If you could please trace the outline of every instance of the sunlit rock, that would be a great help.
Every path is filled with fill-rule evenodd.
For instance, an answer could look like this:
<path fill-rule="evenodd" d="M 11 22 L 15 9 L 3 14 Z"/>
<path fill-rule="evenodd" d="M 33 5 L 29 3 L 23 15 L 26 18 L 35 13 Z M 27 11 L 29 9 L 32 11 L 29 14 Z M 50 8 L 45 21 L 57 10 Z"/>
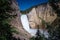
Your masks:
<path fill-rule="evenodd" d="M 31 11 L 28 13 L 28 18 L 30 26 L 30 27 L 34 29 L 37 28 L 37 25 L 40 25 L 40 28 L 42 28 L 42 24 L 43 26 L 42 21 L 43 20 L 47 23 L 51 24 L 57 17 L 57 13 L 56 15 L 55 13 L 49 5 L 50 4 L 42 4 L 44 5 L 40 5 L 36 7 L 33 7 Z"/>

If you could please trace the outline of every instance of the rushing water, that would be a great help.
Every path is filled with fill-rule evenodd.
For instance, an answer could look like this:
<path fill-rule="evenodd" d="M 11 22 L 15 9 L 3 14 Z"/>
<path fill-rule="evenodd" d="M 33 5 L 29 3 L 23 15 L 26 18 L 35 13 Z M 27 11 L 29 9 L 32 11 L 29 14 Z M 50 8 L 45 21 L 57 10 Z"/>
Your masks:
<path fill-rule="evenodd" d="M 37 31 L 37 29 L 31 29 L 29 26 L 28 18 L 27 15 L 23 14 L 25 15 L 21 15 L 21 21 L 24 29 L 33 36 L 35 36 L 35 35 Z M 48 35 L 47 31 L 42 31 L 44 30 L 40 29 L 40 32 L 46 36 L 44 37 L 48 37 Z"/>

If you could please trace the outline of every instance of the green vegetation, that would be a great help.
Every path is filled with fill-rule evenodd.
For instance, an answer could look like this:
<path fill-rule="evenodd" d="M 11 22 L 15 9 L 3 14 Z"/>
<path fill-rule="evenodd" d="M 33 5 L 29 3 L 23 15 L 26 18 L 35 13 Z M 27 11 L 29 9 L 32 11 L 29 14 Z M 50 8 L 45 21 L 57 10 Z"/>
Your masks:
<path fill-rule="evenodd" d="M 44 36 L 44 34 L 41 34 L 39 28 L 39 26 L 37 26 L 38 28 L 36 33 L 36 37 L 33 37 L 29 39 L 31 40 L 47 40 Z"/>
<path fill-rule="evenodd" d="M 60 6 L 59 8 L 60 5 L 57 4 L 60 3 L 60 0 L 49 0 L 49 4 L 52 8 L 54 12 L 55 10 L 55 14 L 56 12 L 57 16 L 60 16 Z"/>
<path fill-rule="evenodd" d="M 45 23 L 47 27 L 46 28 L 49 34 L 49 37 L 46 39 L 43 35 L 43 38 L 41 35 L 38 34 L 40 34 L 38 30 L 37 32 L 37 36 L 38 35 L 40 36 L 35 37 L 32 37 L 31 40 L 60 40 L 60 22 L 59 24 L 58 22 L 56 26 L 49 25 L 49 23 L 46 23 L 43 19 L 39 17 L 43 22 L 44 25 Z M 60 0 L 49 0 L 49 4 L 52 8 L 55 13 L 56 13 L 59 18 L 60 16 L 60 8 L 58 4 L 60 1 Z M 59 22 L 59 20 L 57 21 Z M 39 37 L 39 38 L 38 39 L 38 37 Z"/>
<path fill-rule="evenodd" d="M 47 28 L 50 35 L 48 39 L 51 40 L 60 40 L 60 24 L 56 22 L 57 24 L 57 25 L 53 27 L 52 25 L 47 25 Z M 60 3 L 60 0 L 49 0 L 49 4 L 52 8 L 55 13 L 56 13 L 59 18 L 60 16 L 60 8 L 58 4 L 59 3 L 60 5 L 59 1 Z M 57 20 L 59 23 L 60 18 L 59 20 Z"/>
<path fill-rule="evenodd" d="M 13 29 L 15 28 L 12 28 L 10 24 L 9 25 L 10 20 L 16 15 L 11 15 L 10 13 L 15 9 L 13 9 L 9 6 L 12 4 L 11 0 L 0 0 L 0 40 L 12 40 L 16 39 L 12 37 L 12 33 L 17 31 Z"/>

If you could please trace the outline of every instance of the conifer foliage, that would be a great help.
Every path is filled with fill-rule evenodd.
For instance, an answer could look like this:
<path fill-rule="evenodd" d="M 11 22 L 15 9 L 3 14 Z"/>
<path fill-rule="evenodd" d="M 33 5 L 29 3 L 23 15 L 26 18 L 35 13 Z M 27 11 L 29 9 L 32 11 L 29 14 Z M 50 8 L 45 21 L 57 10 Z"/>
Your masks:
<path fill-rule="evenodd" d="M 15 15 L 10 15 L 10 13 L 14 10 L 9 6 L 12 4 L 11 0 L 0 0 L 0 40 L 12 40 L 12 29 L 11 31 L 12 28 L 10 24 L 9 23 L 10 19 Z"/>

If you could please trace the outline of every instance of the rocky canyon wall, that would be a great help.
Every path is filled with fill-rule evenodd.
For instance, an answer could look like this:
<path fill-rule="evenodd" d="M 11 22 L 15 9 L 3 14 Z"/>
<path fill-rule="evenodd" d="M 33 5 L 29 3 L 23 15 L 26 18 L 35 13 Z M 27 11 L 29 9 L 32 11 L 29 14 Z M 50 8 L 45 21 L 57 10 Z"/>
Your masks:
<path fill-rule="evenodd" d="M 37 25 L 41 26 L 40 27 L 41 29 L 43 24 L 44 25 L 43 23 L 42 25 L 42 20 L 43 20 L 47 23 L 51 24 L 57 17 L 57 13 L 56 15 L 50 6 L 49 5 L 49 4 L 45 4 L 41 5 L 36 6 L 38 7 L 33 7 L 31 11 L 30 11 L 28 15 L 29 23 L 31 28 L 37 28 Z"/>
<path fill-rule="evenodd" d="M 11 5 L 12 9 L 14 9 L 14 12 L 13 10 L 12 15 L 15 15 L 16 13 L 16 17 L 11 19 L 11 22 L 10 23 L 12 26 L 18 28 L 16 30 L 20 33 L 17 34 L 13 33 L 14 35 L 13 36 L 17 38 L 20 38 L 22 40 L 26 39 L 27 40 L 29 39 L 31 35 L 26 31 L 24 30 L 22 25 L 21 22 L 21 17 L 20 19 L 21 15 L 20 10 L 16 1 L 17 0 L 12 0 L 12 4 Z"/>

